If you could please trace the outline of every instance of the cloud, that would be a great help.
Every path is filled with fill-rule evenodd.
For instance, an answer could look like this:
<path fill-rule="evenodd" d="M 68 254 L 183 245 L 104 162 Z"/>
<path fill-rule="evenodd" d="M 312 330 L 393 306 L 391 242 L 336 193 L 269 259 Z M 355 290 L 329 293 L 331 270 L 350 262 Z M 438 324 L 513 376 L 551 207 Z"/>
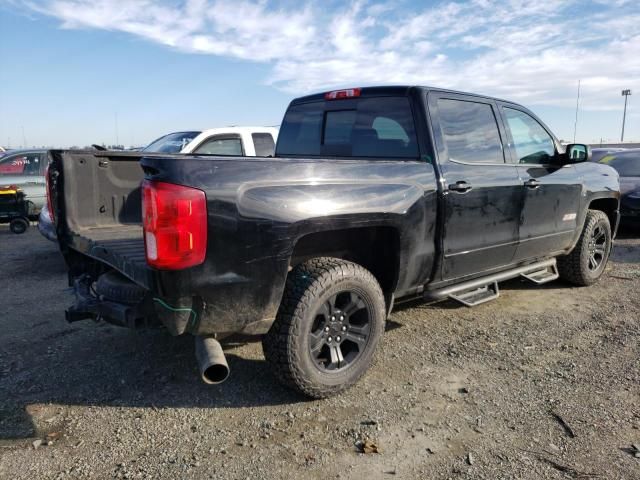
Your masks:
<path fill-rule="evenodd" d="M 640 7 L 637 2 L 560 0 L 549 2 L 532 2 L 528 0 L 479 0 L 442 2 L 428 7 L 411 5 L 407 0 L 338 2 L 296 2 L 292 0 L 168 0 L 164 1 L 84 0 L 33 0 L 25 4 L 30 10 L 59 19 L 63 29 L 91 28 L 123 32 L 185 52 L 230 57 L 269 65 L 272 70 L 264 82 L 294 95 L 342 86 L 400 83 L 433 85 L 501 96 L 531 104 L 574 106 L 578 79 L 582 80 L 582 108 L 597 110 L 619 108 L 620 89 L 640 86 Z"/>

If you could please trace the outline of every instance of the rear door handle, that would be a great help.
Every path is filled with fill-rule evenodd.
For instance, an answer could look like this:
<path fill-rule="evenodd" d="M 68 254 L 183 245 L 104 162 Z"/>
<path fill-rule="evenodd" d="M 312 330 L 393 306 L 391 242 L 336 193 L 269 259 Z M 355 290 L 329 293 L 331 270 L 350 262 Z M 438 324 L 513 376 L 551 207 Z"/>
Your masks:
<path fill-rule="evenodd" d="M 471 190 L 472 186 L 465 181 L 458 181 L 454 184 L 450 184 L 447 189 L 460 193 L 465 193 Z"/>
<path fill-rule="evenodd" d="M 525 180 L 524 184 L 527 188 L 534 189 L 536 189 L 540 187 L 540 183 L 536 180 L 534 179 L 530 179 L 526 181 Z"/>

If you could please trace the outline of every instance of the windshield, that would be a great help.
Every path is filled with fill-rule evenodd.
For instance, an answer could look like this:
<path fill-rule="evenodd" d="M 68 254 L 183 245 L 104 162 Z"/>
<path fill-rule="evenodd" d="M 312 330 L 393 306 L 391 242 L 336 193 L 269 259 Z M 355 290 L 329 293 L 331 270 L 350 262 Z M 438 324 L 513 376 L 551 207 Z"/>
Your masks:
<path fill-rule="evenodd" d="M 177 132 L 168 134 L 154 141 L 143 149 L 142 151 L 147 152 L 170 153 L 178 153 L 197 136 L 202 132 L 197 131 L 188 131 L 184 132 Z"/>
<path fill-rule="evenodd" d="M 291 106 L 285 116 L 278 140 L 277 155 L 320 156 L 417 159 L 418 150 L 413 117 L 407 97 L 375 97 L 360 99 L 355 101 L 323 102 L 315 102 Z"/>

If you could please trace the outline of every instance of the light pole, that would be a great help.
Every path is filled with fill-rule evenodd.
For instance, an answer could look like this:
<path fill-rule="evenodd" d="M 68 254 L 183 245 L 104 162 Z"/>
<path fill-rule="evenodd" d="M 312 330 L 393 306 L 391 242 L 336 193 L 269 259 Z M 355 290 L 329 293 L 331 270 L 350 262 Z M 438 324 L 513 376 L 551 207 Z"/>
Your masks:
<path fill-rule="evenodd" d="M 622 127 L 621 140 L 621 144 L 624 140 L 624 133 L 626 116 L 627 104 L 628 96 L 632 95 L 631 94 L 631 90 L 629 89 L 625 89 L 627 90 L 622 90 L 622 94 L 625 98 L 624 109 Z"/>

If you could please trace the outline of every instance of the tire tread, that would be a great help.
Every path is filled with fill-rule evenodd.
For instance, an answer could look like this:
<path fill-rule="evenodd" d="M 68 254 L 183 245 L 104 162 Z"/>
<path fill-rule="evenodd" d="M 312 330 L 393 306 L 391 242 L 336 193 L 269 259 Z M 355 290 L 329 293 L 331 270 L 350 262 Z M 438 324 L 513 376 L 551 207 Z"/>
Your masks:
<path fill-rule="evenodd" d="M 608 217 L 604 212 L 597 210 L 589 210 L 586 216 L 583 229 L 580 237 L 574 249 L 568 255 L 557 258 L 557 265 L 560 278 L 575 285 L 582 286 L 587 286 L 596 282 L 599 278 L 589 274 L 587 265 L 583 262 L 583 253 L 588 247 L 589 239 L 592 230 L 598 222 L 604 221 L 609 227 L 610 234 L 610 226 Z M 608 251 L 605 263 L 608 259 L 609 252 Z"/>
<path fill-rule="evenodd" d="M 282 300 L 274 323 L 262 342 L 265 357 L 271 365 L 276 376 L 281 383 L 312 398 L 325 398 L 343 391 L 355 383 L 361 376 L 357 376 L 342 384 L 329 386 L 310 381 L 304 374 L 298 352 L 295 346 L 301 333 L 305 313 L 312 307 L 312 303 L 320 296 L 321 292 L 335 282 L 343 278 L 357 278 L 373 289 L 384 304 L 384 298 L 376 278 L 362 266 L 345 260 L 328 257 L 317 257 L 295 267 L 288 275 Z"/>

